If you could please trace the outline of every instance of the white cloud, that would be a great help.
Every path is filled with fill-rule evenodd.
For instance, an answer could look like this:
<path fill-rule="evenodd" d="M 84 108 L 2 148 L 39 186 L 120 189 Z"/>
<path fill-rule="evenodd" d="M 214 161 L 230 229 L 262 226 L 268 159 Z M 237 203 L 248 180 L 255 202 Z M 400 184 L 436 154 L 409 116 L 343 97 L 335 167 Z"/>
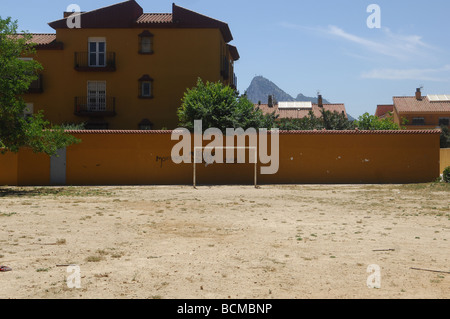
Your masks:
<path fill-rule="evenodd" d="M 369 38 L 360 36 L 347 32 L 338 26 L 330 25 L 326 28 L 322 27 L 310 27 L 287 23 L 282 23 L 281 26 L 285 28 L 294 29 L 309 32 L 313 32 L 323 36 L 332 36 L 333 38 L 340 39 L 357 46 L 362 52 L 356 52 L 352 49 L 352 55 L 368 56 L 371 55 L 380 55 L 402 60 L 407 60 L 428 55 L 432 51 L 437 50 L 424 42 L 421 36 L 417 35 L 403 35 L 392 32 L 389 28 L 383 27 L 380 32 L 374 32 L 377 38 Z M 345 48 L 347 52 L 350 48 Z"/>
<path fill-rule="evenodd" d="M 417 35 L 402 35 L 394 33 L 387 28 L 382 28 L 382 32 L 383 36 L 379 39 L 376 40 L 365 38 L 351 34 L 336 26 L 329 26 L 326 30 L 327 33 L 334 36 L 348 41 L 358 45 L 363 49 L 371 53 L 379 54 L 403 60 L 415 56 L 426 54 L 428 49 L 432 49 L 432 47 L 422 41 L 422 37 Z"/>
<path fill-rule="evenodd" d="M 431 69 L 375 69 L 368 72 L 364 72 L 361 76 L 362 78 L 371 79 L 398 80 L 418 80 L 438 82 L 450 82 L 450 65 L 446 65 L 441 68 Z"/>

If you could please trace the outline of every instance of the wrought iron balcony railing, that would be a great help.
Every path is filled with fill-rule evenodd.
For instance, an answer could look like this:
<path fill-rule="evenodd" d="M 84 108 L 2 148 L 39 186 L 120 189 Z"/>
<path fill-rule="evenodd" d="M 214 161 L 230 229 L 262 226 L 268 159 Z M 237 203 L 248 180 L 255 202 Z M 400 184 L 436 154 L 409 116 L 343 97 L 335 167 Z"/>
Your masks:
<path fill-rule="evenodd" d="M 74 114 L 78 116 L 101 117 L 111 117 L 116 115 L 115 97 L 101 96 L 92 96 L 88 97 L 85 96 L 81 97 L 75 97 L 75 107 Z"/>
<path fill-rule="evenodd" d="M 98 53 L 80 52 L 75 52 L 74 57 L 74 66 L 75 70 L 79 71 L 102 72 L 112 72 L 116 70 L 116 56 L 115 52 Z"/>
<path fill-rule="evenodd" d="M 39 74 L 37 80 L 31 82 L 30 86 L 27 91 L 26 93 L 43 93 L 43 82 L 42 78 L 43 78 L 42 74 Z"/>
<path fill-rule="evenodd" d="M 224 79 L 225 80 L 229 79 L 230 73 L 230 65 L 229 61 L 225 58 L 222 59 L 221 71 L 221 75 Z"/>

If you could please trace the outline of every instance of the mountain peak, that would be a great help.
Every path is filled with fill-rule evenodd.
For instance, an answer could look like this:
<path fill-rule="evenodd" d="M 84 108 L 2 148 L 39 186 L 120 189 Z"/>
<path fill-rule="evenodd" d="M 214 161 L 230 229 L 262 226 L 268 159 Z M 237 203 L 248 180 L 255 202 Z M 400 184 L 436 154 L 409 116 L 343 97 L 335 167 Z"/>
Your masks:
<path fill-rule="evenodd" d="M 300 93 L 295 99 L 290 95 L 277 86 L 276 84 L 262 76 L 255 76 L 252 81 L 246 92 L 249 100 L 256 104 L 260 102 L 264 104 L 267 103 L 269 95 L 273 95 L 276 101 L 284 101 L 288 102 L 299 101 L 310 101 L 313 103 L 317 103 L 317 97 L 308 97 Z M 323 99 L 323 104 L 330 104 L 327 100 Z"/>

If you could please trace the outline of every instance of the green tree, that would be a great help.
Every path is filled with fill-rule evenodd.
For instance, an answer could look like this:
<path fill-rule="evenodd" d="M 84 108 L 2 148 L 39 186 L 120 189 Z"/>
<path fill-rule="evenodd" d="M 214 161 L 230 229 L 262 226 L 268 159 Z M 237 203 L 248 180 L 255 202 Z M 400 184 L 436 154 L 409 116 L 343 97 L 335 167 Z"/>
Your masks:
<path fill-rule="evenodd" d="M 26 106 L 22 96 L 28 89 L 32 81 L 36 80 L 38 72 L 43 68 L 36 60 L 22 60 L 21 57 L 33 55 L 35 51 L 31 42 L 31 35 L 26 33 L 17 34 L 17 21 L 13 21 L 9 18 L 4 19 L 0 18 L 0 144 L 1 152 L 11 151 L 16 152 L 22 147 L 29 147 L 35 152 L 40 152 L 54 155 L 58 149 L 80 141 L 65 133 L 63 129 L 57 126 L 51 126 L 49 122 L 44 119 L 42 112 L 26 117 L 23 112 Z"/>
<path fill-rule="evenodd" d="M 347 130 L 354 129 L 355 127 L 353 123 L 354 122 L 349 121 L 347 117 L 343 113 L 339 113 L 335 111 L 333 112 L 326 110 L 322 109 L 321 111 L 322 115 L 321 119 L 323 124 L 323 128 L 327 130 Z"/>
<path fill-rule="evenodd" d="M 353 129 L 354 127 L 353 123 L 346 118 L 344 114 L 336 112 L 337 111 L 332 112 L 327 110 L 321 110 L 322 117 L 317 117 L 311 110 L 308 115 L 302 118 L 285 118 L 277 120 L 277 127 L 281 130 L 312 130 L 316 129 L 319 130 L 323 129 L 330 130 L 346 130 Z"/>
<path fill-rule="evenodd" d="M 192 131 L 194 128 L 194 120 L 202 120 L 202 127 L 204 130 L 213 127 L 225 132 L 227 128 L 241 128 L 245 129 L 250 128 L 265 128 L 270 129 L 274 127 L 274 122 L 277 117 L 273 114 L 266 115 L 260 110 L 255 108 L 253 103 L 247 99 L 246 95 L 239 96 L 238 92 L 220 82 L 204 82 L 199 78 L 195 87 L 186 91 L 182 100 L 182 104 L 177 112 L 179 120 L 179 125 Z"/>
<path fill-rule="evenodd" d="M 394 123 L 393 119 L 390 117 L 385 118 L 381 119 L 374 115 L 370 115 L 369 113 L 364 113 L 363 115 L 359 116 L 357 120 L 355 122 L 356 127 L 357 127 L 362 130 L 400 130 L 401 128 L 398 124 Z"/>
<path fill-rule="evenodd" d="M 440 144 L 440 148 L 449 148 L 450 146 L 450 132 L 448 126 L 441 126 Z"/>

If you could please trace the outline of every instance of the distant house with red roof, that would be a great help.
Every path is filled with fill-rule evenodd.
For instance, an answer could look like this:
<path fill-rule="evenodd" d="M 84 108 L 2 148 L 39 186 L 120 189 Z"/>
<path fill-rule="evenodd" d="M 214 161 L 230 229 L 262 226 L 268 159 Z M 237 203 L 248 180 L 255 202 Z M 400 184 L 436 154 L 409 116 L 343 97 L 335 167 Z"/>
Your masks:
<path fill-rule="evenodd" d="M 394 122 L 398 124 L 406 127 L 406 129 L 432 129 L 441 126 L 449 126 L 450 122 L 450 95 L 432 95 L 422 96 L 421 89 L 417 89 L 415 96 L 393 97 L 393 114 Z M 404 119 L 406 119 L 407 123 L 403 123 Z"/>
<path fill-rule="evenodd" d="M 318 103 L 306 102 L 286 102 L 270 103 L 270 101 L 266 104 L 256 104 L 255 107 L 260 109 L 264 114 L 270 114 L 274 113 L 280 118 L 290 118 L 299 119 L 308 116 L 311 110 L 316 117 L 321 117 L 322 115 L 321 110 L 329 111 L 344 114 L 347 119 L 348 117 L 344 104 L 325 104 L 321 101 L 323 101 L 321 94 L 318 97 Z"/>
<path fill-rule="evenodd" d="M 392 104 L 388 105 L 378 105 L 375 114 L 375 116 L 379 117 L 381 119 L 392 116 L 394 105 Z"/>

